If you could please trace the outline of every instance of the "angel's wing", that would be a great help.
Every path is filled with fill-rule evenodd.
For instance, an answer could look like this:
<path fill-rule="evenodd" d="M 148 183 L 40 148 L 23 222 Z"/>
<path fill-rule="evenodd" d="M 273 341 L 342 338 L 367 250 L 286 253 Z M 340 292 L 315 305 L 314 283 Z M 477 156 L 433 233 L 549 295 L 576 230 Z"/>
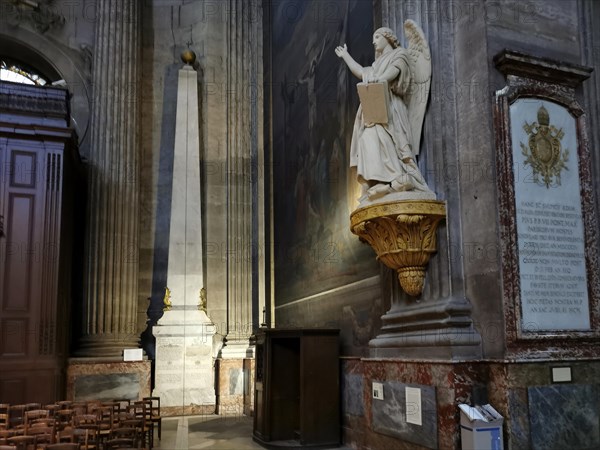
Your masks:
<path fill-rule="evenodd" d="M 408 47 L 409 61 L 412 77 L 408 98 L 405 99 L 407 106 L 412 136 L 412 148 L 415 155 L 419 155 L 421 132 L 426 108 L 429 95 L 431 79 L 431 56 L 429 46 L 426 40 L 423 32 L 419 25 L 412 20 L 409 19 L 404 22 L 404 29 L 405 35 L 408 41 Z"/>

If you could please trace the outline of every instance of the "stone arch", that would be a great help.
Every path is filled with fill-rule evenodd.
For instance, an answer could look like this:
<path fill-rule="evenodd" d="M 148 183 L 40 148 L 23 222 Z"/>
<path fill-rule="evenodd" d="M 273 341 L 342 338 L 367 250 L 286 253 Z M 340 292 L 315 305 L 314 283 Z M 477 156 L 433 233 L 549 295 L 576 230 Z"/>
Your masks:
<path fill-rule="evenodd" d="M 64 79 L 71 94 L 70 102 L 72 125 L 77 133 L 80 151 L 84 154 L 88 153 L 87 149 L 89 140 L 88 133 L 92 102 L 92 87 L 90 82 L 91 58 L 86 58 L 82 51 L 77 51 L 54 43 L 45 36 L 20 27 L 5 28 L 0 31 L 0 53 L 4 56 L 26 63 L 52 82 Z"/>

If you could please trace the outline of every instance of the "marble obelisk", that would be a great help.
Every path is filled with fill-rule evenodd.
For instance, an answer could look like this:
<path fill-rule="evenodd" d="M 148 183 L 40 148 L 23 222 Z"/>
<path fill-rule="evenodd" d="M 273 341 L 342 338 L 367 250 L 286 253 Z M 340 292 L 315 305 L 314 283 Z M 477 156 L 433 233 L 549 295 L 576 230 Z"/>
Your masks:
<path fill-rule="evenodd" d="M 164 314 L 152 331 L 156 337 L 155 382 L 154 395 L 161 396 L 161 407 L 183 407 L 183 413 L 197 412 L 197 406 L 213 407 L 215 399 L 212 350 L 215 328 L 206 314 L 202 289 L 204 288 L 201 201 L 198 83 L 197 73 L 192 66 L 196 56 L 188 50 L 181 56 L 186 65 L 179 70 L 177 96 L 176 128 L 174 152 L 168 271 Z"/>

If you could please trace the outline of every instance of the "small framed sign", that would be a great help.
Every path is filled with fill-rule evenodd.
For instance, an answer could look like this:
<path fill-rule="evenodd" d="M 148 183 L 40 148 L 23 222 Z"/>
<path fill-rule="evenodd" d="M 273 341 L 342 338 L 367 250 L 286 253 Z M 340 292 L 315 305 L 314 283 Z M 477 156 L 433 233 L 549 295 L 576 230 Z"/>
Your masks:
<path fill-rule="evenodd" d="M 124 349 L 123 352 L 123 360 L 126 361 L 139 361 L 143 360 L 143 349 L 139 348 L 134 348 L 132 349 Z"/>

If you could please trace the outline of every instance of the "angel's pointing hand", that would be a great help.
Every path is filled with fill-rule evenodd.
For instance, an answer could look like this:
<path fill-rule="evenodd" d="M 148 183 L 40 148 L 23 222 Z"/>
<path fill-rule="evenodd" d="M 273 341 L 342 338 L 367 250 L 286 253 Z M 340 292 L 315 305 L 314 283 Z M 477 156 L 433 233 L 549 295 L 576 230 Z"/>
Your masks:
<path fill-rule="evenodd" d="M 348 54 L 347 47 L 347 46 L 345 43 L 343 46 L 339 46 L 335 48 L 335 52 L 338 57 L 342 57 L 346 54 Z"/>

